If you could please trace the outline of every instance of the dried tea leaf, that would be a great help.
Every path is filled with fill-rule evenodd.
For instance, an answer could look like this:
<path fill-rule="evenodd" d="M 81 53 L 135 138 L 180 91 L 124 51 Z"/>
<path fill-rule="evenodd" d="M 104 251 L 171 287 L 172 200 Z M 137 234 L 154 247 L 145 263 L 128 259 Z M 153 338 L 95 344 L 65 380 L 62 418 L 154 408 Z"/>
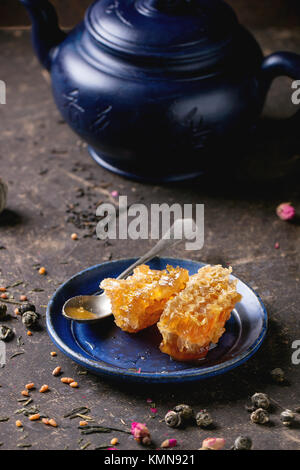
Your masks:
<path fill-rule="evenodd" d="M 1 422 L 5 422 L 9 421 L 10 418 L 8 417 L 0 417 L 0 424 Z"/>

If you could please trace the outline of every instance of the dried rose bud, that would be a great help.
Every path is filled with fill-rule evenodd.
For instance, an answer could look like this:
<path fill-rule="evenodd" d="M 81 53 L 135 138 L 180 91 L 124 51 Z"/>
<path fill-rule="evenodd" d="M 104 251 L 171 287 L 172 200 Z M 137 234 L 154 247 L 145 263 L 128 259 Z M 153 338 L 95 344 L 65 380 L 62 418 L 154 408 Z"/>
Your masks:
<path fill-rule="evenodd" d="M 221 450 L 224 448 L 225 444 L 225 439 L 221 438 L 207 438 L 202 442 L 202 446 L 200 450 Z"/>
<path fill-rule="evenodd" d="M 177 440 L 175 439 L 168 439 L 164 441 L 163 442 L 160 447 L 163 448 L 171 448 L 176 446 L 177 444 Z"/>
<path fill-rule="evenodd" d="M 282 220 L 290 220 L 294 218 L 296 212 L 294 207 L 288 202 L 284 203 L 281 203 L 276 209 L 276 213 L 278 217 Z"/>
<path fill-rule="evenodd" d="M 150 433 L 146 425 L 142 423 L 136 422 L 132 422 L 131 427 L 131 432 L 134 437 L 136 441 L 145 445 L 149 445 L 151 442 L 151 438 Z"/>

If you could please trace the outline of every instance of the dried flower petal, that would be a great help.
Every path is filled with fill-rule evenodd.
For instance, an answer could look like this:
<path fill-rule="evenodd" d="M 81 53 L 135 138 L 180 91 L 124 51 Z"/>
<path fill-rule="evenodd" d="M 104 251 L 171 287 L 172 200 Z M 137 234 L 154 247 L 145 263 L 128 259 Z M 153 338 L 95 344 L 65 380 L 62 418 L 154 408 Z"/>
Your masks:
<path fill-rule="evenodd" d="M 160 447 L 163 448 L 171 448 L 176 446 L 177 444 L 177 440 L 175 439 L 168 439 L 164 441 L 163 442 Z"/>
<path fill-rule="evenodd" d="M 224 448 L 225 444 L 225 439 L 221 438 L 206 438 L 202 443 L 202 450 L 220 450 Z"/>

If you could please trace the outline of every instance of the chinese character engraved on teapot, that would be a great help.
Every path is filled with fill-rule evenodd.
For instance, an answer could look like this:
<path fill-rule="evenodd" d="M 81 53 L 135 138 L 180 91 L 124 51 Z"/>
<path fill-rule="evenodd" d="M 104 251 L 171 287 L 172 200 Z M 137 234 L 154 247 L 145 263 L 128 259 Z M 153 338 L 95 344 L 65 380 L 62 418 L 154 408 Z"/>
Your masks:
<path fill-rule="evenodd" d="M 75 127 L 80 129 L 82 126 L 82 114 L 86 113 L 85 112 L 85 109 L 81 106 L 79 104 L 79 91 L 78 89 L 74 89 L 67 94 L 64 94 L 64 107 L 67 108 L 68 115 L 68 119 L 71 121 L 74 126 Z"/>

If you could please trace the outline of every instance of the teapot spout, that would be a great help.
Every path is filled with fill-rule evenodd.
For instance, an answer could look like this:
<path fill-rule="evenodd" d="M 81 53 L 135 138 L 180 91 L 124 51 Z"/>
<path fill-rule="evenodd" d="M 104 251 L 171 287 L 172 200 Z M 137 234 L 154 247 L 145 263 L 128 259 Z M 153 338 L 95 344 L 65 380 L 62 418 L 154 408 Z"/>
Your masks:
<path fill-rule="evenodd" d="M 41 63 L 46 69 L 50 70 L 53 56 L 58 46 L 64 39 L 66 35 L 59 27 L 57 14 L 52 4 L 47 0 L 20 0 L 27 10 L 30 16 L 32 23 L 32 40 L 35 51 Z"/>

